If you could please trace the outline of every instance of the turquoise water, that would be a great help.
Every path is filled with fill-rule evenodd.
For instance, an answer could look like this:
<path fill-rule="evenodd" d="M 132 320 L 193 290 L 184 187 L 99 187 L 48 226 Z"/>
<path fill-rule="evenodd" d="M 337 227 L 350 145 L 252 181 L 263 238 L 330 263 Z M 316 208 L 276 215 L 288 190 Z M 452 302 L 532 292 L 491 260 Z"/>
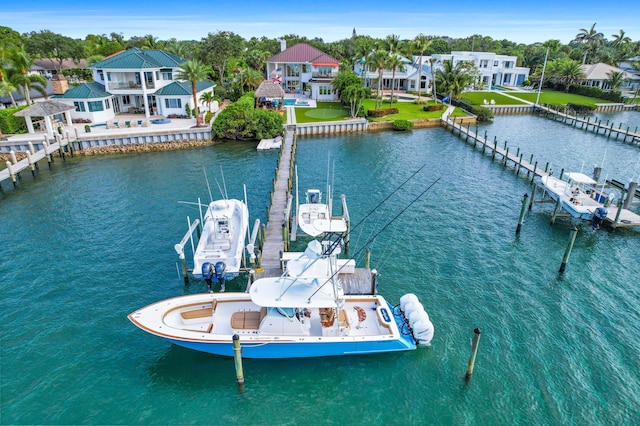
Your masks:
<path fill-rule="evenodd" d="M 204 163 L 216 198 L 221 164 L 229 196 L 242 197 L 242 183 L 247 183 L 250 217 L 264 219 L 277 152 L 256 152 L 254 143 L 229 143 L 193 150 L 75 159 L 56 164 L 51 173 L 44 167 L 35 181 L 26 174 L 19 189 L 0 193 L 1 286 L 2 424 L 506 424 L 638 424 L 640 420 L 640 337 L 639 230 L 592 233 L 581 225 L 567 270 L 561 277 L 557 273 L 573 222 L 564 218 L 549 226 L 550 205 L 535 205 L 518 237 L 514 235 L 523 194 L 531 191 L 528 182 L 440 128 L 404 133 L 389 132 L 299 139 L 298 152 L 300 190 L 326 185 L 328 155 L 335 163 L 334 194 L 346 194 L 354 225 L 421 166 L 425 168 L 353 231 L 350 253 L 362 266 L 363 248 L 372 249 L 371 264 L 380 271 L 379 291 L 394 303 L 407 291 L 418 294 L 437 329 L 432 348 L 396 354 L 296 360 L 244 360 L 246 392 L 238 393 L 232 359 L 208 355 L 173 346 L 132 326 L 125 316 L 135 309 L 164 298 L 207 290 L 202 282 L 185 285 L 177 274 L 173 246 L 187 230 L 186 216 L 198 216 L 193 206 L 177 202 L 208 198 L 202 167 Z M 600 162 L 606 149 L 605 169 L 621 181 L 633 176 L 640 149 L 536 117 L 498 117 L 487 131 L 558 168 L 573 169 Z M 473 380 L 466 385 L 464 379 L 474 327 L 483 329 Z M 377 236 L 378 231 L 416 199 L 415 203 Z M 438 178 L 438 183 L 421 198 L 416 197 Z"/>

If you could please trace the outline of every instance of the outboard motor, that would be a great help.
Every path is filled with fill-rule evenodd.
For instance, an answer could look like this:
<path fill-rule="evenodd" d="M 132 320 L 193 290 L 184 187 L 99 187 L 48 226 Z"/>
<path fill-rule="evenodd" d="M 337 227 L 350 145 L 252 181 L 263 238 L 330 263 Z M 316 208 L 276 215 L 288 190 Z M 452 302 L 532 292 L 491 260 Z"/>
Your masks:
<path fill-rule="evenodd" d="M 209 262 L 206 262 L 202 264 L 202 278 L 204 279 L 208 286 L 208 291 L 212 293 L 212 280 L 214 273 L 214 269 L 213 265 Z"/>
<path fill-rule="evenodd" d="M 599 229 L 600 225 L 607 216 L 608 210 L 602 207 L 597 207 L 593 215 L 592 222 L 592 230 L 594 231 Z"/>
<path fill-rule="evenodd" d="M 226 265 L 224 262 L 220 261 L 215 264 L 215 275 L 216 279 L 220 282 L 221 286 L 221 291 L 224 291 L 224 288 L 226 276 Z"/>

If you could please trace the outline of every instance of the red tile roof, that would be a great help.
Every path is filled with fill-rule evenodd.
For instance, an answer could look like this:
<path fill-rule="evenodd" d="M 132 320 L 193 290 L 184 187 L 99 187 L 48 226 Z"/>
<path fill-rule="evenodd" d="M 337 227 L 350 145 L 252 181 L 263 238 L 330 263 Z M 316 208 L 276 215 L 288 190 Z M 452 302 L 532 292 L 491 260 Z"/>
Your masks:
<path fill-rule="evenodd" d="M 339 65 L 339 61 L 336 59 L 314 47 L 304 43 L 299 43 L 267 59 L 267 62 L 292 63 L 311 63 L 315 65 L 330 65 L 335 66 Z"/>

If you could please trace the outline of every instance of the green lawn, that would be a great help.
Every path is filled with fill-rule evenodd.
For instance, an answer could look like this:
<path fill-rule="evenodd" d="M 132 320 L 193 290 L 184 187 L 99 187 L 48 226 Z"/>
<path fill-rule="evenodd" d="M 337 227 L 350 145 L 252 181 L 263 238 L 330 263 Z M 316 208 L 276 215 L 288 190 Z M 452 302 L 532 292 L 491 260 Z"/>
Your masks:
<path fill-rule="evenodd" d="M 569 103 L 588 105 L 596 106 L 594 104 L 611 103 L 613 102 L 570 93 L 547 90 L 542 90 L 540 96 L 539 103 L 542 104 L 566 105 Z M 535 102 L 537 97 L 537 92 L 509 92 L 510 95 L 526 100 L 530 102 Z"/>
<path fill-rule="evenodd" d="M 317 108 L 295 108 L 296 119 L 297 123 L 305 123 L 343 120 L 349 116 L 349 110 L 338 102 L 317 102 Z"/>
<path fill-rule="evenodd" d="M 317 108 L 295 108 L 296 119 L 297 123 L 306 123 L 330 121 L 339 121 L 349 117 L 349 109 L 336 102 L 317 102 Z M 393 121 L 401 119 L 408 120 L 439 118 L 446 109 L 428 112 L 423 110 L 424 105 L 419 105 L 412 102 L 394 102 L 393 107 L 398 109 L 400 113 L 372 119 L 368 121 L 377 122 Z M 375 109 L 375 100 L 369 99 L 363 101 L 364 110 Z M 456 107 L 452 115 L 456 117 L 467 116 L 466 112 Z M 382 103 L 382 108 L 389 108 L 389 101 Z"/>
<path fill-rule="evenodd" d="M 437 111 L 424 111 L 423 108 L 426 105 L 421 105 L 410 102 L 394 102 L 393 107 L 398 109 L 398 114 L 394 114 L 383 117 L 368 119 L 372 122 L 381 122 L 399 120 L 410 120 L 436 118 L 440 118 L 445 109 Z M 362 101 L 366 110 L 375 109 L 375 100 L 371 99 Z M 381 108 L 389 108 L 389 102 L 383 102 Z M 456 112 L 454 112 L 453 116 L 463 116 L 467 114 L 458 115 L 456 107 Z"/>
<path fill-rule="evenodd" d="M 494 91 L 490 92 L 483 91 L 485 92 L 464 92 L 461 96 L 461 101 L 468 103 L 471 105 L 476 105 L 483 106 L 485 99 L 489 105 L 493 99 L 495 105 L 521 105 L 527 103 L 503 95 L 499 92 Z"/>

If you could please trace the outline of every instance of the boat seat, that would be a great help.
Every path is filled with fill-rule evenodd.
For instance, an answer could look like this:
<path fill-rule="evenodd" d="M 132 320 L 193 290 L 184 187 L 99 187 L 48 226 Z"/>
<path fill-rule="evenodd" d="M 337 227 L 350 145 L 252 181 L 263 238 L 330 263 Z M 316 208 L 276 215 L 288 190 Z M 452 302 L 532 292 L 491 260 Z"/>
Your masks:
<path fill-rule="evenodd" d="M 209 317 L 213 315 L 212 308 L 200 308 L 202 309 L 197 309 L 186 311 L 181 312 L 181 315 L 183 319 L 191 319 L 204 318 Z"/>
<path fill-rule="evenodd" d="M 320 317 L 321 323 L 323 327 L 330 327 L 333 325 L 335 318 L 335 310 L 332 308 L 327 308 L 323 309 L 320 309 Z"/>
<path fill-rule="evenodd" d="M 248 329 L 257 330 L 262 320 L 266 314 L 266 307 L 262 307 L 260 311 L 238 311 L 233 313 L 231 317 L 231 327 L 234 329 Z"/>
<path fill-rule="evenodd" d="M 340 327 L 343 327 L 350 328 L 348 316 L 345 310 L 344 309 L 340 309 L 338 316 L 338 322 Z"/>

